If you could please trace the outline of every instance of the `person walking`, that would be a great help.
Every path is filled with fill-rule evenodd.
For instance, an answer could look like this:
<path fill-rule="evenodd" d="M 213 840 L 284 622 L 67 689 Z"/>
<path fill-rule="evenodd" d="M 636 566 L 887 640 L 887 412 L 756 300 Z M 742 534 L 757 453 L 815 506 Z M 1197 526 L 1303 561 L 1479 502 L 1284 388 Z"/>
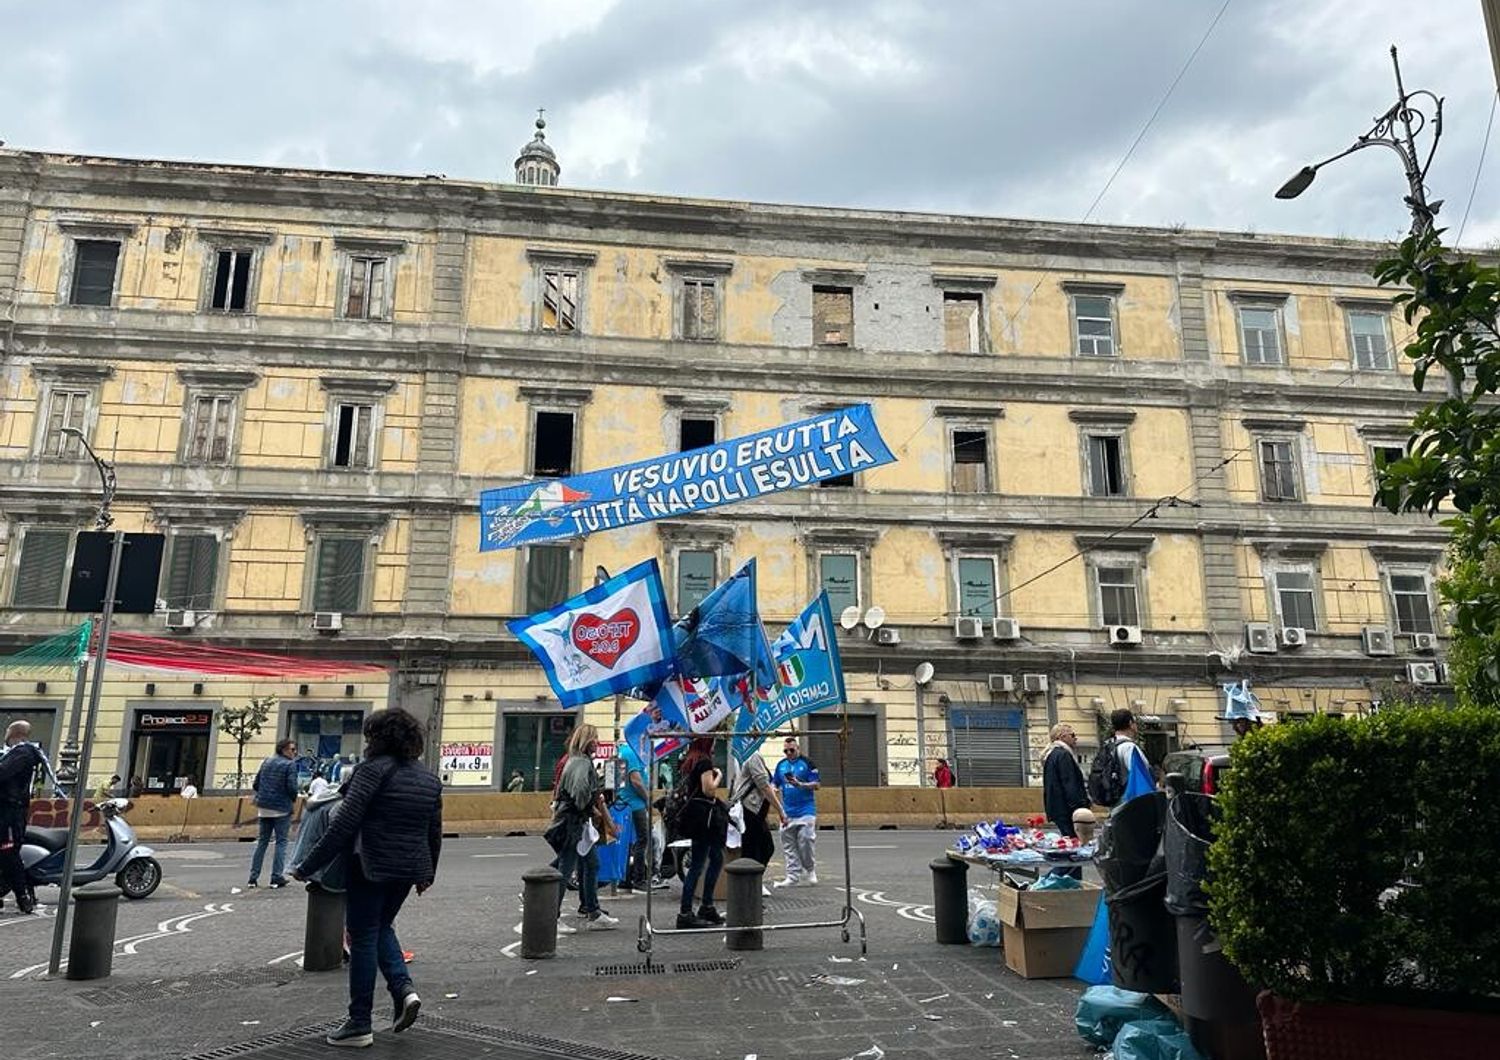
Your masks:
<path fill-rule="evenodd" d="M 934 773 L 934 784 L 937 789 L 948 789 L 954 787 L 955 779 L 951 767 L 945 758 L 938 758 Z"/>
<path fill-rule="evenodd" d="M 254 804 L 257 808 L 259 832 L 250 867 L 248 887 L 257 888 L 268 843 L 274 838 L 275 845 L 270 882 L 272 888 L 283 888 L 287 882 L 283 874 L 292 813 L 298 793 L 295 740 L 286 739 L 277 743 L 276 754 L 262 761 L 252 785 Z"/>
<path fill-rule="evenodd" d="M 373 713 L 364 723 L 365 755 L 341 785 L 342 801 L 314 848 L 291 872 L 297 880 L 313 879 L 338 856 L 346 855 L 346 927 L 349 938 L 349 1003 L 346 1021 L 325 1037 L 328 1045 L 359 1048 L 373 1044 L 372 1008 L 377 967 L 394 1002 L 392 1031 L 402 1033 L 417 1020 L 421 1004 L 392 924 L 413 888 L 420 897 L 434 884 L 442 843 L 442 784 L 420 761 L 425 741 L 423 725 L 407 711 L 393 708 Z"/>
<path fill-rule="evenodd" d="M 627 892 L 644 891 L 648 887 L 651 875 L 647 868 L 654 865 L 654 859 L 649 856 L 651 848 L 647 809 L 648 792 L 644 776 L 645 768 L 638 753 L 627 740 L 617 744 L 623 777 L 616 796 L 617 803 L 630 814 L 633 833 L 633 840 L 629 853 L 625 879 L 619 890 Z"/>
<path fill-rule="evenodd" d="M 786 823 L 782 826 L 783 848 L 787 875 L 772 886 L 817 885 L 815 861 L 816 823 L 815 793 L 820 786 L 817 766 L 801 753 L 797 738 L 787 737 L 783 749 L 784 758 L 775 769 L 774 782 L 781 795 Z"/>
<path fill-rule="evenodd" d="M 46 756 L 40 746 L 30 741 L 31 723 L 17 719 L 7 726 L 0 756 L 0 896 L 8 891 L 14 894 L 19 911 L 24 914 L 34 913 L 36 905 L 19 852 L 29 818 L 29 805 L 38 770 L 48 767 Z"/>
<path fill-rule="evenodd" d="M 1044 807 L 1047 818 L 1056 825 L 1063 836 L 1076 836 L 1073 820 L 1074 810 L 1090 806 L 1083 774 L 1076 758 L 1077 736 L 1072 726 L 1064 722 L 1053 726 L 1050 732 L 1051 742 L 1043 760 L 1043 785 Z"/>
<path fill-rule="evenodd" d="M 1144 770 L 1150 775 L 1150 764 L 1135 742 L 1137 727 L 1133 712 L 1128 708 L 1118 708 L 1111 713 L 1112 735 L 1095 756 L 1088 779 L 1087 792 L 1092 802 L 1099 805 L 1113 807 L 1120 802 L 1129 783 L 1132 769 Z"/>
<path fill-rule="evenodd" d="M 714 906 L 714 893 L 723 864 L 724 845 L 728 826 L 728 811 L 716 795 L 723 775 L 713 762 L 713 737 L 701 736 L 693 740 L 682 764 L 683 809 L 680 818 L 683 835 L 691 840 L 690 859 L 684 882 L 677 924 L 678 929 L 714 927 L 723 923 L 723 917 Z M 695 913 L 693 903 L 700 879 L 703 885 L 701 901 Z"/>
<path fill-rule="evenodd" d="M 787 818 L 767 765 L 762 755 L 756 750 L 741 764 L 730 799 L 730 806 L 741 805 L 744 822 L 741 851 L 744 856 L 764 865 L 768 865 L 776 847 L 767 821 L 773 810 L 781 827 L 786 826 Z"/>
<path fill-rule="evenodd" d="M 605 930 L 617 927 L 619 922 L 600 907 L 598 896 L 599 861 L 596 846 L 599 836 L 590 841 L 588 830 L 597 807 L 602 806 L 603 785 L 593 766 L 593 756 L 598 744 L 597 728 L 585 723 L 575 728 L 570 736 L 558 779 L 554 802 L 554 818 L 545 835 L 557 856 L 552 863 L 566 881 L 576 872 L 578 880 L 580 927 L 591 930 Z M 565 890 L 560 889 L 558 913 L 560 921 Z M 559 929 L 570 934 L 574 929 L 560 924 Z"/>

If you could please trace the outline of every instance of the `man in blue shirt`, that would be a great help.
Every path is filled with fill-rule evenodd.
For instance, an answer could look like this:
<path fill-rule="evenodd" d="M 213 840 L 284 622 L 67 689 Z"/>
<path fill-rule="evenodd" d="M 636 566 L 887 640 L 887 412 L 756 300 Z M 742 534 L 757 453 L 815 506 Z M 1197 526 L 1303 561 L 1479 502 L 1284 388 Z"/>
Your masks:
<path fill-rule="evenodd" d="M 775 769 L 774 782 L 780 792 L 787 822 L 782 826 L 783 848 L 786 865 L 786 877 L 772 885 L 779 888 L 800 885 L 814 885 L 818 882 L 815 870 L 816 813 L 814 792 L 819 788 L 819 773 L 814 763 L 801 754 L 797 739 L 788 736 L 784 744 L 784 756 Z"/>
<path fill-rule="evenodd" d="M 620 806 L 630 811 L 634 833 L 634 838 L 630 851 L 626 878 L 618 889 L 622 891 L 645 890 L 651 881 L 647 869 L 650 837 L 648 827 L 646 783 L 644 777 L 645 769 L 639 754 L 627 739 L 617 744 L 617 752 L 621 765 L 622 778 L 617 794 L 617 800 Z"/>

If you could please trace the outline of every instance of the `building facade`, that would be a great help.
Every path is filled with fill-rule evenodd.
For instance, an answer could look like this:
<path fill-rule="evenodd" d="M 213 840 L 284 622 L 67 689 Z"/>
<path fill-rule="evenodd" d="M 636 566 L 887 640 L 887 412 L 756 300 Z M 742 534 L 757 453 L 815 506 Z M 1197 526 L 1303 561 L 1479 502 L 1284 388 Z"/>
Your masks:
<path fill-rule="evenodd" d="M 385 664 L 390 679 L 277 683 L 108 672 L 92 774 L 139 775 L 150 790 L 232 786 L 234 747 L 214 729 L 218 709 L 274 692 L 280 708 L 251 757 L 291 734 L 311 760 L 358 755 L 358 723 L 368 711 L 399 703 L 427 719 L 449 783 L 501 787 L 518 771 L 529 789 L 550 783 L 552 761 L 574 722 L 502 623 L 591 585 L 594 571 L 657 556 L 675 609 L 686 610 L 743 559 L 758 558 L 762 613 L 773 633 L 823 586 L 852 627 L 839 633 L 851 703 L 850 783 L 915 785 L 944 754 L 967 784 L 1034 784 L 1050 723 L 1073 722 L 1088 748 L 1112 708 L 1135 708 L 1153 757 L 1182 742 L 1223 743 L 1221 684 L 1245 679 L 1278 716 L 1366 711 L 1393 682 L 1441 683 L 1441 623 L 1432 586 L 1445 538 L 1436 522 L 1372 509 L 1373 461 L 1401 442 L 1417 404 L 1400 353 L 1408 330 L 1368 275 L 1381 247 L 1346 241 L 768 205 L 563 189 L 539 127 L 512 184 L 0 151 L 0 627 L 7 653 L 75 624 L 63 610 L 74 537 L 97 505 L 97 470 L 65 428 L 77 428 L 117 470 L 116 525 L 167 535 L 157 615 L 122 617 L 119 627 L 201 643 Z M 818 487 L 545 547 L 480 553 L 477 493 L 486 488 L 631 462 L 867 401 L 898 462 Z M 67 726 L 72 682 L 0 673 L 0 714 L 31 716 L 55 751 Z M 585 711 L 606 732 L 636 705 L 601 702 Z M 813 733 L 813 755 L 836 777 L 832 737 Z"/>

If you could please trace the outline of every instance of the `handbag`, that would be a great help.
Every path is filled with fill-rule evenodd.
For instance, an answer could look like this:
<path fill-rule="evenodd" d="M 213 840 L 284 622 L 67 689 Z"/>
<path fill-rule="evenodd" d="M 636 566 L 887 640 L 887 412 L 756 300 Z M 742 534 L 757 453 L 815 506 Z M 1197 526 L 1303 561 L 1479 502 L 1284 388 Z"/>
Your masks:
<path fill-rule="evenodd" d="M 679 831 L 685 837 L 693 840 L 704 839 L 720 842 L 726 837 L 729 825 L 729 813 L 727 805 L 721 799 L 704 796 L 696 796 L 686 801 L 679 819 Z"/>

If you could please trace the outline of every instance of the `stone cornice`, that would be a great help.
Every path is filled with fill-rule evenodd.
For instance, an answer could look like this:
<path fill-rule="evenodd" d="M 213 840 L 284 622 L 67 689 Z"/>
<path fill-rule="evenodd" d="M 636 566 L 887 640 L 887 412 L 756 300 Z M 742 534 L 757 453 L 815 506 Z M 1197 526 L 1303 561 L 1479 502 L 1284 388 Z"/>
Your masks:
<path fill-rule="evenodd" d="M 33 362 L 30 366 L 33 374 L 36 378 L 51 381 L 91 385 L 97 384 L 113 376 L 115 366 L 108 364 L 69 362 Z"/>
<path fill-rule="evenodd" d="M 1071 421 L 1079 424 L 1105 426 L 1127 426 L 1136 419 L 1137 413 L 1133 408 L 1093 408 L 1089 409 L 1071 409 L 1068 414 Z"/>
<path fill-rule="evenodd" d="M 274 238 L 274 233 L 267 230 L 252 230 L 236 228 L 223 228 L 201 227 L 194 230 L 197 237 L 204 242 L 214 246 L 229 249 L 239 247 L 269 244 Z"/>
<path fill-rule="evenodd" d="M 733 542 L 736 531 L 735 523 L 709 520 L 657 520 L 655 525 L 662 540 L 669 548 L 693 545 L 726 545 Z"/>
<path fill-rule="evenodd" d="M 179 367 L 176 374 L 186 386 L 192 387 L 231 390 L 244 390 L 254 385 L 260 377 L 258 371 L 207 367 L 185 368 Z"/>
<path fill-rule="evenodd" d="M 370 397 L 387 394 L 394 389 L 396 382 L 395 378 L 382 378 L 366 376 L 325 376 L 319 378 L 319 386 L 328 393 Z"/>
<path fill-rule="evenodd" d="M 700 274 L 720 275 L 732 272 L 735 262 L 731 259 L 685 258 L 668 257 L 663 259 L 663 264 L 666 269 L 674 274 L 690 276 Z"/>
<path fill-rule="evenodd" d="M 1147 553 L 1153 546 L 1157 536 L 1153 534 L 1123 532 L 1125 533 L 1075 533 L 1075 541 L 1079 550 L 1087 552 L 1130 552 Z"/>

